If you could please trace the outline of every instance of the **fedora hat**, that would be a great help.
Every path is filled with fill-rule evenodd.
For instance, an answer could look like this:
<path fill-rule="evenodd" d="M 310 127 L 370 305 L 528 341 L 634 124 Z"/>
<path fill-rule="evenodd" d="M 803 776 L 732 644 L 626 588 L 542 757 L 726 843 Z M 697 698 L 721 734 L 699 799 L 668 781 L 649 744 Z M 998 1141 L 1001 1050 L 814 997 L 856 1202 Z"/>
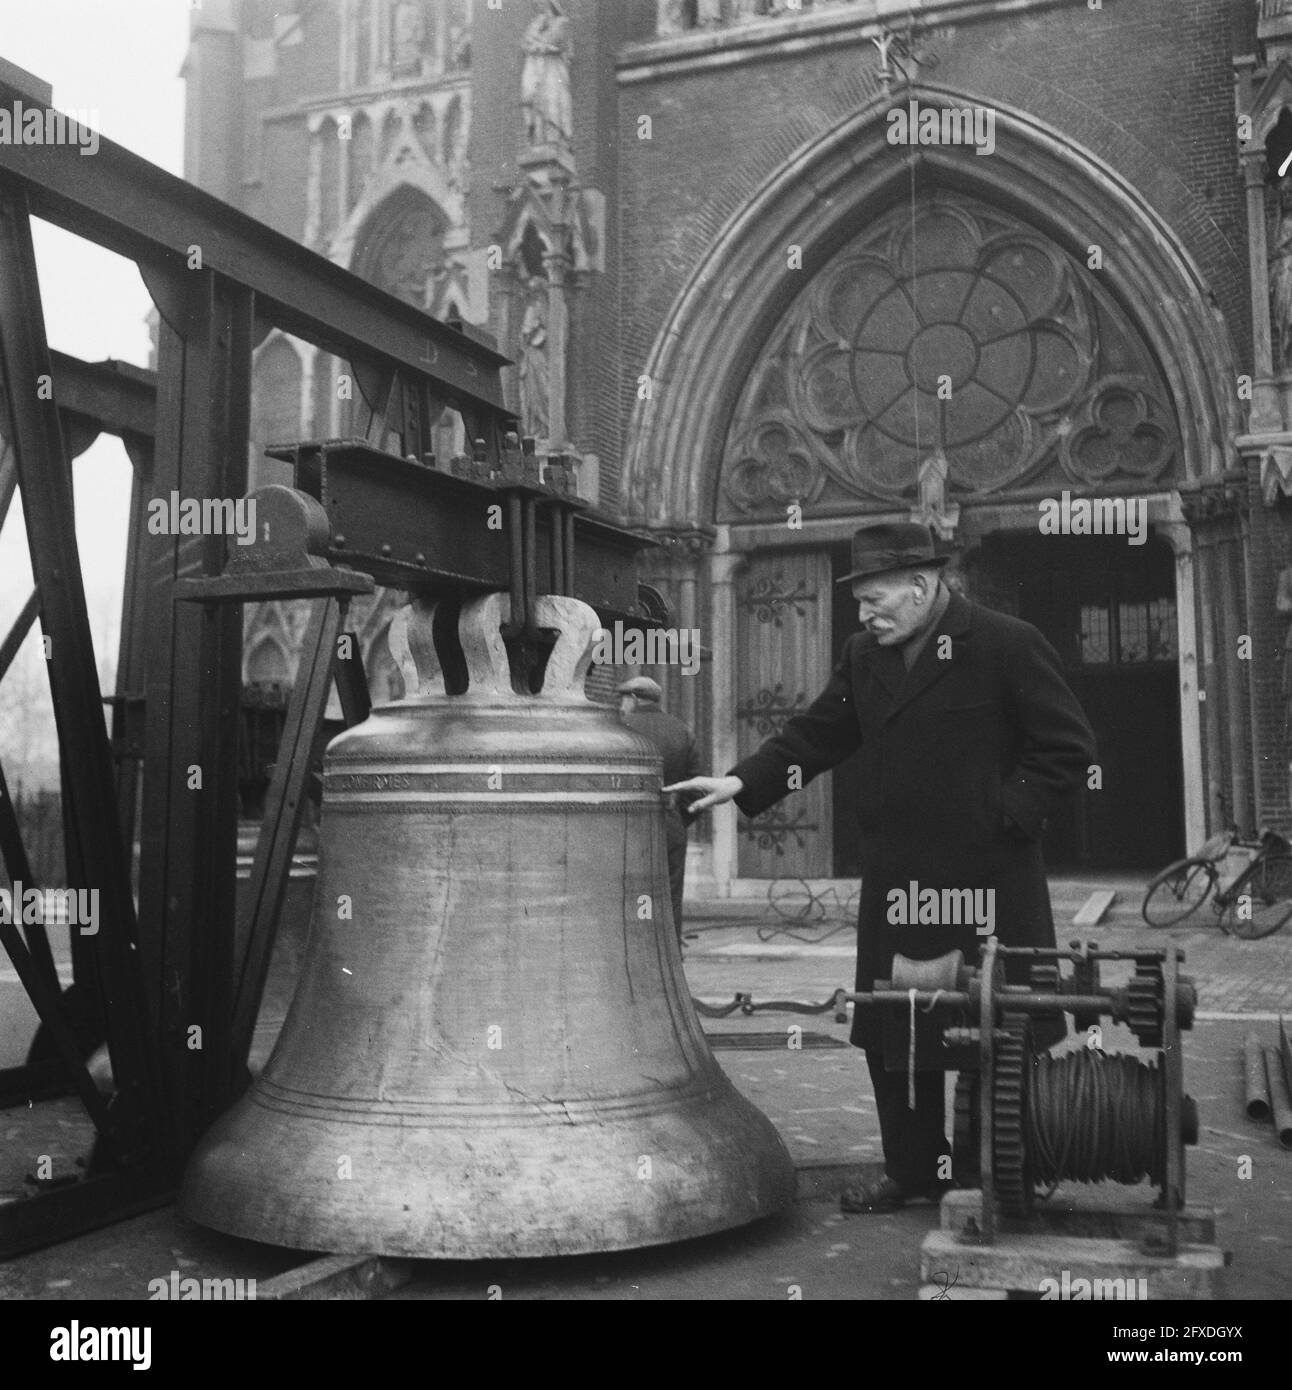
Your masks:
<path fill-rule="evenodd" d="M 860 528 L 853 535 L 851 549 L 851 572 L 836 582 L 841 584 L 895 570 L 927 566 L 940 567 L 950 559 L 949 555 L 936 553 L 933 534 L 927 526 L 912 522 L 874 524 Z"/>

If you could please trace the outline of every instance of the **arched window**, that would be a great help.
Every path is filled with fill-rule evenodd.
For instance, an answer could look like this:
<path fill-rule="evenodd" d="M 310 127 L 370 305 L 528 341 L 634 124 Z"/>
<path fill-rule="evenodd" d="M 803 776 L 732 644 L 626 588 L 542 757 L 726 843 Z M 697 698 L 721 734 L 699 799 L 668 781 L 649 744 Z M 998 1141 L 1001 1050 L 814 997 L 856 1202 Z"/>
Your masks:
<path fill-rule="evenodd" d="M 351 268 L 364 278 L 420 308 L 426 308 L 431 298 L 429 290 L 445 271 L 444 238 L 449 221 L 436 203 L 420 191 L 406 187 L 395 193 L 377 208 L 356 239 Z"/>
<path fill-rule="evenodd" d="M 291 674 L 286 654 L 279 642 L 265 634 L 255 646 L 246 664 L 246 684 L 250 686 L 268 687 L 285 685 L 290 682 Z"/>
<path fill-rule="evenodd" d="M 258 455 L 268 446 L 298 441 L 303 435 L 301 413 L 302 363 L 293 344 L 280 336 L 266 343 L 255 359 L 252 377 L 252 393 L 249 434 Z M 276 472 L 284 467 L 276 461 L 258 461 L 255 485 L 268 481 L 287 481 L 276 477 Z"/>
<path fill-rule="evenodd" d="M 821 514 L 851 514 L 859 501 L 892 507 L 914 503 L 921 465 L 933 457 L 946 458 L 951 500 L 976 500 L 1009 488 L 1093 484 L 1123 490 L 1154 484 L 1178 465 L 1178 434 L 1163 373 L 1119 304 L 1061 248 L 1011 216 L 964 196 L 940 193 L 890 211 L 848 244 L 800 291 L 760 352 L 738 401 L 726 451 L 719 519 L 783 514 L 787 502 L 797 501 Z"/>

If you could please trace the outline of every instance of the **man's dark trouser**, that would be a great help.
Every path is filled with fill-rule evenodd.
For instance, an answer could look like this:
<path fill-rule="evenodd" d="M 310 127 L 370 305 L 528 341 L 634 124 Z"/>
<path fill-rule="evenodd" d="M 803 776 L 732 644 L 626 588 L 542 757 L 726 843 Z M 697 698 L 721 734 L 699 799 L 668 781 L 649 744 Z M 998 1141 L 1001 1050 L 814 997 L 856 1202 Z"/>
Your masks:
<path fill-rule="evenodd" d="M 915 1076 L 915 1110 L 908 1109 L 908 1077 L 905 1071 L 885 1071 L 882 1050 L 868 1050 L 866 1055 L 875 1095 L 884 1153 L 886 1174 L 907 1192 L 922 1192 L 939 1180 L 939 1158 L 951 1151 L 945 1135 L 945 1073 L 918 1071 Z"/>

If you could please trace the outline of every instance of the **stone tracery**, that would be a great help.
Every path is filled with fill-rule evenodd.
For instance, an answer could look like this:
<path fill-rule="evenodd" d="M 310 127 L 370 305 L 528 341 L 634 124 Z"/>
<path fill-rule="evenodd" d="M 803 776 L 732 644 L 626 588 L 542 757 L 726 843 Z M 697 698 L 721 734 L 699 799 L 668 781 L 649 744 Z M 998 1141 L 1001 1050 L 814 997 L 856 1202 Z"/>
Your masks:
<path fill-rule="evenodd" d="M 764 346 L 738 402 L 724 463 L 721 506 L 732 517 L 779 510 L 791 499 L 827 512 L 865 501 L 906 505 L 917 497 L 919 469 L 932 455 L 947 459 L 947 496 L 965 500 L 1036 482 L 1148 482 L 1166 473 L 1176 454 L 1176 432 L 1160 373 L 1122 312 L 1062 250 L 1023 225 L 970 199 L 928 196 L 915 210 L 896 208 L 837 255 L 797 299 Z"/>

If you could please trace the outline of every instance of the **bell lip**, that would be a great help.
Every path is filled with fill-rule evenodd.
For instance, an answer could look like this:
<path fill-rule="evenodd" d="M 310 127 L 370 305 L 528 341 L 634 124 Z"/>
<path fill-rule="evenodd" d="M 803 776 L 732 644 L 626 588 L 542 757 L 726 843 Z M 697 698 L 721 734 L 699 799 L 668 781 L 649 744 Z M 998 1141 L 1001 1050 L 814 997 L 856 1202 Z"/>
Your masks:
<path fill-rule="evenodd" d="M 726 1079 L 718 1094 L 717 1109 L 727 1112 L 725 1138 L 700 1123 L 693 1136 L 700 1142 L 672 1154 L 691 1173 L 706 1151 L 712 1162 L 699 1164 L 710 1180 L 701 1190 L 688 1186 L 680 1202 L 660 1202 L 658 1191 L 649 1199 L 635 1173 L 623 1183 L 618 1204 L 607 1201 L 589 1218 L 582 1193 L 568 1192 L 548 1211 L 519 1171 L 514 1194 L 472 1193 L 459 1179 L 451 1184 L 442 1175 L 463 1170 L 451 1130 L 444 1163 L 422 1164 L 383 1177 L 385 1191 L 396 1196 L 374 1206 L 359 1189 L 346 1189 L 354 1203 L 308 1212 L 301 1190 L 290 1181 L 297 1169 L 271 1141 L 263 1151 L 273 1154 L 269 1189 L 248 1159 L 248 1133 L 237 1122 L 256 1110 L 253 1092 L 244 1097 L 203 1136 L 187 1163 L 176 1202 L 184 1217 L 225 1234 L 285 1248 L 431 1259 L 540 1258 L 659 1247 L 745 1226 L 788 1209 L 797 1198 L 797 1171 L 782 1135 L 764 1113 Z M 490 1170 L 489 1138 L 505 1149 L 510 1131 L 468 1133 L 470 1159 Z M 310 1143 L 308 1120 L 301 1144 L 312 1153 L 320 1135 L 336 1140 L 326 1121 L 313 1122 L 320 1134 Z M 604 1143 L 604 1126 L 588 1125 L 586 1139 Z M 425 1213 L 438 1205 L 447 1218 L 439 1228 Z M 649 1151 L 653 1137 L 641 1130 L 641 1141 L 628 1146 Z M 419 1219 L 407 1215 L 419 1195 L 425 1204 Z M 636 1136 L 640 1126 L 635 1119 L 619 1127 Z M 566 1127 L 552 1125 L 547 1137 L 553 1141 Z M 357 1156 L 356 1168 L 362 1171 L 369 1163 Z M 657 1168 L 652 1183 L 667 1181 Z M 245 1201 L 245 1192 L 257 1193 L 254 1203 Z M 684 1105 L 674 1115 L 686 1123 Z M 550 1158 L 559 1160 L 562 1152 L 554 1146 Z"/>

